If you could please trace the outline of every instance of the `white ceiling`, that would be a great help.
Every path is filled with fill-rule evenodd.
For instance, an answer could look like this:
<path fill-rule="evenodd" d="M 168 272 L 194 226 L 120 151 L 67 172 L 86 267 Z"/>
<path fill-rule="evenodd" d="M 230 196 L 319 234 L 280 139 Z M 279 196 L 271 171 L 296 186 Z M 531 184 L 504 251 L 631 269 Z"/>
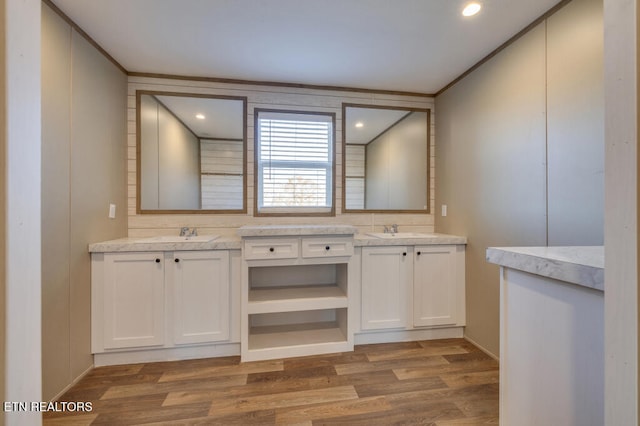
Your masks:
<path fill-rule="evenodd" d="M 435 93 L 556 4 L 559 0 L 479 0 L 484 6 L 479 14 L 470 18 L 462 18 L 461 11 L 467 0 L 69 0 L 52 1 L 128 71 L 193 76 L 429 93 Z"/>
<path fill-rule="evenodd" d="M 370 142 L 391 126 L 409 113 L 409 111 L 405 110 L 353 107 L 347 107 L 345 115 L 345 142 L 349 144 L 367 144 Z M 361 123 L 362 127 L 357 127 L 355 123 Z"/>
<path fill-rule="evenodd" d="M 200 97 L 188 97 L 178 96 L 156 95 L 157 99 L 176 116 L 196 135 L 201 138 L 240 139 L 244 137 L 244 124 L 243 120 L 244 114 L 244 103 L 240 100 Z M 197 119 L 196 114 L 202 114 L 204 119 Z"/>

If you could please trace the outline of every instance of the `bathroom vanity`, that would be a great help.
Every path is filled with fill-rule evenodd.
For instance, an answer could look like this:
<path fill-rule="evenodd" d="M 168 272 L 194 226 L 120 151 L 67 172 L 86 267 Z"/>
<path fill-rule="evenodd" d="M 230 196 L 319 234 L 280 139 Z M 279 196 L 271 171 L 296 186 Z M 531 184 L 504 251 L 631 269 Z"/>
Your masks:
<path fill-rule="evenodd" d="M 395 234 L 357 234 L 357 228 L 349 225 L 302 225 L 298 226 L 246 226 L 238 229 L 238 237 L 201 236 L 196 238 L 176 237 L 125 238 L 91 245 L 92 269 L 92 348 L 96 365 L 234 355 L 239 355 L 246 361 L 351 351 L 355 344 L 461 337 L 465 323 L 464 294 L 464 237 L 436 234 L 399 233 Z"/>

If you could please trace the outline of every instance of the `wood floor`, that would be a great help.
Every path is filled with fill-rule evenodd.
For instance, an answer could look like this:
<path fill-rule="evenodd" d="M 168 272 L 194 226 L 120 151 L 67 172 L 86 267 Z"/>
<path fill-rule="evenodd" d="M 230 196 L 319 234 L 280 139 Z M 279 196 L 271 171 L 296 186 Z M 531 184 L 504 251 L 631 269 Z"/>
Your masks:
<path fill-rule="evenodd" d="M 235 357 L 103 367 L 94 369 L 62 397 L 59 401 L 91 401 L 93 408 L 91 413 L 47 412 L 44 416 L 44 425 L 129 425 L 133 424 L 204 425 L 292 424 L 301 425 L 331 424 L 356 425 L 424 424 L 429 426 L 498 424 L 498 363 L 463 339 L 443 340 L 356 346 L 353 352 L 317 356 L 242 363 Z"/>

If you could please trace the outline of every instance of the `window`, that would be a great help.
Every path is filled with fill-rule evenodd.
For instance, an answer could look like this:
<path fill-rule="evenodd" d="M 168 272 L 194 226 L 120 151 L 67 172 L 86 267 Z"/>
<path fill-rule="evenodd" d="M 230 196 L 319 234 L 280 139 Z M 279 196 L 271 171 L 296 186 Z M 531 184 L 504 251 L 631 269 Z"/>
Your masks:
<path fill-rule="evenodd" d="M 334 136 L 334 114 L 288 112 L 256 109 L 256 196 L 257 213 L 266 214 L 308 214 L 329 215 L 333 214 Z"/>

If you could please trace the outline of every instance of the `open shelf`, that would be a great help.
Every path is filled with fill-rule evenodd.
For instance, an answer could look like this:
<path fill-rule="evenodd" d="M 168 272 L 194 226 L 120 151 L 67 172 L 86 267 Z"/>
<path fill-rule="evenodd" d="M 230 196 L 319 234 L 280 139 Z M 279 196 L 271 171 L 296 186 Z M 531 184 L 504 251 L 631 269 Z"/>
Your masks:
<path fill-rule="evenodd" d="M 250 326 L 248 332 L 247 350 L 243 354 L 243 360 L 253 360 L 316 354 L 347 351 L 353 349 L 348 337 L 347 316 L 347 308 L 255 314 L 249 316 Z"/>
<path fill-rule="evenodd" d="M 299 257 L 291 260 L 281 259 L 275 261 L 246 259 L 246 271 L 243 277 L 243 295 L 242 306 L 244 318 L 241 333 L 241 358 L 242 362 L 349 351 L 353 349 L 353 335 L 350 330 L 349 317 L 350 309 L 348 279 L 349 264 L 343 260 L 333 263 L 322 251 L 322 256 Z M 331 244 L 328 238 L 322 240 L 322 249 Z M 319 239 L 314 239 L 313 244 L 318 243 Z"/>
<path fill-rule="evenodd" d="M 300 286 L 275 287 L 251 289 L 248 296 L 248 314 L 283 312 L 324 309 L 345 308 L 348 306 L 348 300 L 344 290 L 336 285 L 316 285 L 314 286 L 304 285 Z"/>
<path fill-rule="evenodd" d="M 272 349 L 299 346 L 313 345 L 329 343 L 338 343 L 342 342 L 346 343 L 347 339 L 336 322 L 326 322 L 322 323 L 296 324 L 273 326 L 252 327 L 250 330 L 249 341 L 249 350 Z"/>

